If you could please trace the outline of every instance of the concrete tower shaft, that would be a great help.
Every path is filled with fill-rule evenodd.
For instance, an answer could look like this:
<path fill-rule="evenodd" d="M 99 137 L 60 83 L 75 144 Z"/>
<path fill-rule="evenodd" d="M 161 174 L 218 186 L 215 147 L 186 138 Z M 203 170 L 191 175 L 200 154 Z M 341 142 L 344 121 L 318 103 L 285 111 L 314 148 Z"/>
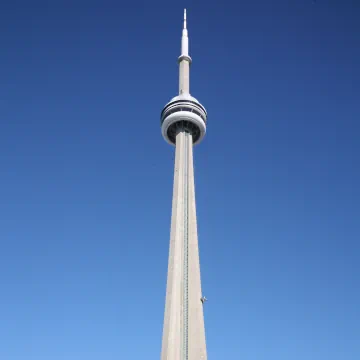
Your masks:
<path fill-rule="evenodd" d="M 161 360 L 207 360 L 202 297 L 198 243 L 194 177 L 192 135 L 185 131 L 179 131 L 176 140 L 176 148 L 171 228 L 166 299 Z"/>
<path fill-rule="evenodd" d="M 205 134 L 207 114 L 205 108 L 194 98 L 189 94 L 189 68 L 191 60 L 188 54 L 188 41 L 185 10 L 181 54 L 179 58 L 179 90 L 180 94 L 169 102 L 164 108 L 161 114 L 161 123 L 162 133 L 166 141 L 176 146 L 171 228 L 166 297 L 161 360 L 207 360 L 203 311 L 203 304 L 205 299 L 202 295 L 201 286 L 195 196 L 193 157 L 193 145 L 201 141 Z"/>

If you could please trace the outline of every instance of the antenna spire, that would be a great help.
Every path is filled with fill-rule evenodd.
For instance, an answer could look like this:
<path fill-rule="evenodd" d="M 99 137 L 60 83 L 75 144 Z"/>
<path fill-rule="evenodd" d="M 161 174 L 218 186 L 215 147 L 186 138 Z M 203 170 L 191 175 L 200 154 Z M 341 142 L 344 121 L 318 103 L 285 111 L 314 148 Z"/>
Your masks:
<path fill-rule="evenodd" d="M 184 20 L 182 34 L 181 51 L 181 55 L 189 56 L 188 55 L 188 37 L 187 22 L 186 13 L 186 9 L 184 9 Z"/>
<path fill-rule="evenodd" d="M 184 9 L 184 20 L 182 32 L 181 47 L 181 54 L 178 60 L 180 68 L 179 71 L 179 94 L 189 94 L 189 68 L 191 61 L 189 54 L 189 43 L 187 25 L 187 18 L 186 9 Z"/>

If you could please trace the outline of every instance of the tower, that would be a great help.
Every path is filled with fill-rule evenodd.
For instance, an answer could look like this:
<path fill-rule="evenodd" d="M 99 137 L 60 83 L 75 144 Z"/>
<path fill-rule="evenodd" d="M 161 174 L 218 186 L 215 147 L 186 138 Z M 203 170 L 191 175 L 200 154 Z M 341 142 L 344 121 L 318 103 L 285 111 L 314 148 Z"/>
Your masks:
<path fill-rule="evenodd" d="M 173 192 L 169 258 L 165 310 L 163 332 L 161 360 L 207 360 L 203 311 L 203 305 L 206 299 L 202 295 L 201 286 L 196 211 L 193 160 L 193 145 L 200 143 L 206 133 L 207 111 L 195 98 L 190 95 L 189 71 L 192 60 L 188 53 L 188 35 L 185 9 L 181 46 L 181 54 L 178 59 L 179 65 L 179 95 L 173 98 L 164 108 L 161 113 L 161 129 L 164 139 L 169 143 L 175 146 L 175 166 Z"/>

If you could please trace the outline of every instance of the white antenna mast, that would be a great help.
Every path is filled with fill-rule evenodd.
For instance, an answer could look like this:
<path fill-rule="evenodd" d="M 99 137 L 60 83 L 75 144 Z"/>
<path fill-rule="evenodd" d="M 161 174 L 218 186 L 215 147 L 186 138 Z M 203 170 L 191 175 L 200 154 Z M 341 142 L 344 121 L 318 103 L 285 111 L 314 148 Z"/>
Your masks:
<path fill-rule="evenodd" d="M 189 41 L 188 37 L 186 9 L 184 9 L 184 18 L 182 34 L 181 47 L 181 54 L 178 60 L 179 62 L 179 94 L 189 94 L 189 82 L 190 70 L 189 68 L 192 60 L 189 55 Z"/>

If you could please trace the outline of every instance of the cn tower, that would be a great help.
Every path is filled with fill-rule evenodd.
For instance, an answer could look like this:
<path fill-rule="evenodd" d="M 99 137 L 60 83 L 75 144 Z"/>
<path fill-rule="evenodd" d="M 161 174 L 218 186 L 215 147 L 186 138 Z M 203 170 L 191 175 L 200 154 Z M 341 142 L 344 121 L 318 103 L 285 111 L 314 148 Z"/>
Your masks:
<path fill-rule="evenodd" d="M 175 164 L 172 207 L 172 212 L 166 298 L 163 332 L 161 360 L 207 360 L 203 307 L 206 300 L 202 293 L 201 286 L 197 226 L 194 179 L 193 156 L 193 146 L 201 142 L 205 135 L 207 118 L 207 112 L 197 99 L 190 95 L 190 66 L 192 61 L 188 51 L 188 35 L 185 9 L 181 46 L 181 54 L 178 59 L 179 65 L 179 95 L 173 98 L 164 108 L 161 113 L 161 129 L 164 139 L 169 143 L 175 146 Z"/>

